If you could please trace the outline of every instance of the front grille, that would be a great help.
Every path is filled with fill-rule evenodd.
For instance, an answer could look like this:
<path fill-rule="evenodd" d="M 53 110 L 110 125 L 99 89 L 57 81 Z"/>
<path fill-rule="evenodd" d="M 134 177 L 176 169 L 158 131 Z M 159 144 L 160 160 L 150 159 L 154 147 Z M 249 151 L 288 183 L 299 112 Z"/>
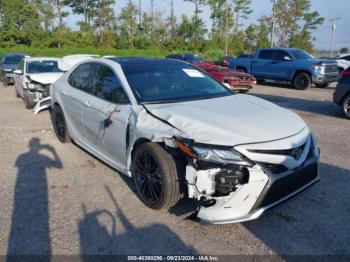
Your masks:
<path fill-rule="evenodd" d="M 281 199 L 291 194 L 317 178 L 318 168 L 316 163 L 307 166 L 291 174 L 279 179 L 272 183 L 263 199 L 262 200 L 259 206 L 262 207 L 268 206 Z"/>
<path fill-rule="evenodd" d="M 249 150 L 250 152 L 266 154 L 283 155 L 287 155 L 295 158 L 295 156 L 297 156 L 296 160 L 298 160 L 298 156 L 300 158 L 302 152 L 303 152 L 306 145 L 306 143 L 296 148 L 281 150 Z M 299 152 L 299 154 L 295 155 L 295 152 Z"/>
<path fill-rule="evenodd" d="M 324 71 L 325 69 L 325 73 L 333 73 L 338 72 L 338 66 L 336 65 L 326 65 Z"/>

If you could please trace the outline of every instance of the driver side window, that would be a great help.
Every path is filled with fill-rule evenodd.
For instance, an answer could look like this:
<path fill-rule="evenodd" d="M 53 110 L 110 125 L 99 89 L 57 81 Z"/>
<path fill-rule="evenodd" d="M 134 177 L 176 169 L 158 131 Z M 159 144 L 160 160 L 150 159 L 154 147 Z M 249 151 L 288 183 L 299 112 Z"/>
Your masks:
<path fill-rule="evenodd" d="M 113 71 L 107 66 L 101 64 L 97 64 L 95 68 L 95 72 L 92 81 L 92 85 L 93 93 L 95 96 L 107 101 L 118 104 L 126 104 L 130 102 L 127 96 L 119 79 Z"/>

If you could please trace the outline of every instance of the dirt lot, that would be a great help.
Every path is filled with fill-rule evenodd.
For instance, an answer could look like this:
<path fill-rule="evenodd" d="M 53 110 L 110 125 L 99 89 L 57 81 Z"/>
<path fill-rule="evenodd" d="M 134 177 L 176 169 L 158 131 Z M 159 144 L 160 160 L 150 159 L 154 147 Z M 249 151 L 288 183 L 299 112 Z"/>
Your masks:
<path fill-rule="evenodd" d="M 156 212 L 147 208 L 141 203 L 133 192 L 134 188 L 129 179 L 122 176 L 73 144 L 65 145 L 59 143 L 53 132 L 48 111 L 35 116 L 25 108 L 23 102 L 15 97 L 13 87 L 4 87 L 0 85 L 0 255 L 13 254 L 151 254 L 209 254 L 213 255 L 236 254 L 278 254 L 282 256 L 299 254 L 350 254 L 350 189 L 350 163 L 349 158 L 350 146 L 349 139 L 350 122 L 342 118 L 339 109 L 331 103 L 332 88 L 297 91 L 281 86 L 258 86 L 252 93 L 295 111 L 306 120 L 317 136 L 322 155 L 320 169 L 322 181 L 305 194 L 281 207 L 266 214 L 259 220 L 247 223 L 215 226 L 203 225 L 183 218 L 188 204 L 181 205 L 168 212 Z"/>

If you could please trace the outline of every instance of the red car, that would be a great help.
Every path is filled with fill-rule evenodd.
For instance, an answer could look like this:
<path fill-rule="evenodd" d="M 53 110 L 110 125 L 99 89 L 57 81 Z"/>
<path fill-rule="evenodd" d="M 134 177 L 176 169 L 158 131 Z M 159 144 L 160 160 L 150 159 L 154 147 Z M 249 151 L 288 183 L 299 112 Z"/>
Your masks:
<path fill-rule="evenodd" d="M 251 89 L 256 85 L 256 79 L 252 75 L 231 70 L 226 67 L 222 67 L 218 66 L 212 62 L 203 60 L 200 56 L 192 54 L 173 54 L 167 56 L 167 58 L 180 60 L 188 62 L 192 64 L 202 70 L 206 72 L 211 76 L 220 82 L 226 84 L 233 90 L 239 92 L 247 92 Z"/>

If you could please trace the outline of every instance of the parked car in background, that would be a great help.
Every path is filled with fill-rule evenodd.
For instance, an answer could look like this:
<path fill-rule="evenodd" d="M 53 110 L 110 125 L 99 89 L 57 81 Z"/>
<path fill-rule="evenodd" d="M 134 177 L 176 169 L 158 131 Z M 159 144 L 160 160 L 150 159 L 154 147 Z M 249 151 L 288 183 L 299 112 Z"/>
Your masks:
<path fill-rule="evenodd" d="M 27 58 L 23 59 L 19 66 L 19 69 L 14 71 L 15 77 L 15 92 L 17 97 L 21 97 L 24 101 L 25 105 L 27 109 L 32 109 L 37 102 L 49 96 L 50 86 L 53 83 L 60 77 L 62 76 L 63 72 L 59 67 L 61 59 L 53 57 L 37 57 L 33 58 Z"/>
<path fill-rule="evenodd" d="M 286 48 L 277 48 L 273 49 L 258 49 L 252 57 L 232 59 L 227 59 L 229 64 L 229 68 L 254 75 L 259 80 L 265 80 L 265 79 L 291 82 L 296 89 L 303 90 L 314 84 L 318 87 L 325 87 L 330 83 L 337 82 L 340 76 L 338 70 L 338 66 L 335 60 L 320 60 L 316 59 L 305 51 L 300 49 Z"/>
<path fill-rule="evenodd" d="M 242 92 L 246 92 L 253 88 L 256 83 L 255 78 L 251 75 L 244 73 L 240 72 L 236 72 L 225 67 L 221 67 L 217 65 L 211 61 L 206 61 L 201 57 L 197 55 L 193 54 L 171 54 L 165 58 L 171 59 L 175 59 L 187 62 L 192 64 L 198 68 L 204 71 L 218 81 L 230 87 L 233 91 Z"/>
<path fill-rule="evenodd" d="M 79 64 L 56 81 L 52 86 L 52 118 L 54 130 L 59 141 L 64 143 L 72 140 L 81 147 L 119 171 L 133 178 L 139 198 L 147 206 L 155 210 L 172 208 L 184 196 L 198 201 L 197 217 L 204 222 L 217 224 L 239 222 L 256 219 L 267 210 L 292 198 L 310 187 L 319 180 L 318 169 L 319 151 L 314 136 L 302 119 L 294 113 L 257 97 L 246 95 L 236 94 L 192 65 L 181 61 L 168 59 L 124 58 L 90 59 Z"/>
<path fill-rule="evenodd" d="M 342 74 L 342 72 L 350 67 L 350 54 L 343 54 L 338 56 L 337 55 L 336 60 L 338 65 L 339 73 Z"/>
<path fill-rule="evenodd" d="M 4 84 L 6 86 L 10 84 L 14 84 L 14 75 L 13 71 L 17 69 L 18 68 L 20 63 L 24 58 L 29 57 L 28 55 L 21 53 L 10 53 L 8 54 L 7 54 L 2 57 L 2 61 L 0 64 L 0 79 Z"/>
<path fill-rule="evenodd" d="M 343 113 L 346 118 L 350 119 L 350 66 L 349 68 L 344 71 L 343 70 L 342 77 L 339 81 L 335 91 L 333 95 L 333 99 L 335 103 L 341 107 Z"/>

